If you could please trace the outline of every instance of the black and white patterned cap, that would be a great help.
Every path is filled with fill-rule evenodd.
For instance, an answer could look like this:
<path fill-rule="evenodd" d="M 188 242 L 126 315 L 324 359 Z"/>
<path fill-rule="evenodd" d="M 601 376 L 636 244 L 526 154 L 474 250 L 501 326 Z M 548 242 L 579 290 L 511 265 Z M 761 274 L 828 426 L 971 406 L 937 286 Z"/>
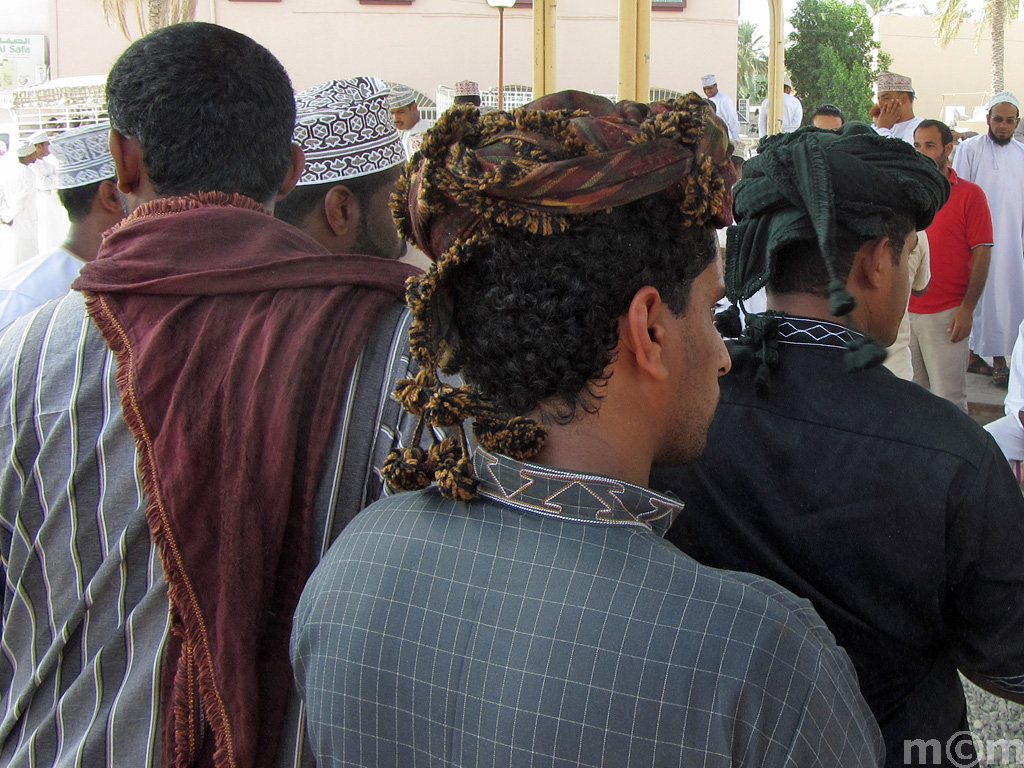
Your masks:
<path fill-rule="evenodd" d="M 345 80 L 332 80 L 303 91 L 296 96 L 297 112 L 294 140 L 304 151 L 306 163 L 298 184 L 311 185 L 356 178 L 391 168 L 406 161 L 406 155 L 388 108 L 388 87 L 381 79 L 370 77 L 359 77 Z"/>
<path fill-rule="evenodd" d="M 114 178 L 116 174 L 114 162 L 109 149 L 109 139 L 110 123 L 106 121 L 100 123 L 84 126 L 67 131 L 50 140 L 50 151 L 58 161 L 57 189 L 69 189 L 83 186 L 96 182 Z"/>

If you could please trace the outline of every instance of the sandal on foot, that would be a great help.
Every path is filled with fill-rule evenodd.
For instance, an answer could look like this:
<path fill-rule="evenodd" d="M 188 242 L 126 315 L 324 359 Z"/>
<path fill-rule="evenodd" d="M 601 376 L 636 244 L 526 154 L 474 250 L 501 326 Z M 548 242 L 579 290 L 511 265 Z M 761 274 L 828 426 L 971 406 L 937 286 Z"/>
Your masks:
<path fill-rule="evenodd" d="M 996 370 L 992 366 L 987 363 L 984 359 L 980 357 L 968 365 L 966 372 L 988 376 L 992 376 Z"/>
<path fill-rule="evenodd" d="M 997 368 L 993 369 L 992 380 L 992 385 L 1000 388 L 1007 389 L 1008 387 L 1009 369 L 1005 365 Z"/>

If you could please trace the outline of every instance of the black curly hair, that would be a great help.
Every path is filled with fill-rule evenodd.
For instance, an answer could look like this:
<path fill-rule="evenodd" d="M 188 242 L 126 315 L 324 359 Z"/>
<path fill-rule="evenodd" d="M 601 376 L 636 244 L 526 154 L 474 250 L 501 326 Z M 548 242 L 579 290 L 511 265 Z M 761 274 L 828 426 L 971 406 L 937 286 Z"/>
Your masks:
<path fill-rule="evenodd" d="M 535 410 L 543 403 L 553 407 L 549 415 L 562 422 L 572 421 L 579 408 L 595 413 L 618 339 L 617 324 L 636 292 L 646 284 L 656 287 L 674 314 L 686 311 L 692 281 L 716 258 L 717 246 L 712 229 L 682 226 L 676 205 L 663 196 L 652 196 L 594 216 L 589 225 L 552 236 L 503 231 L 488 243 L 488 258 L 467 261 L 452 284 L 455 323 L 461 342 L 452 361 L 482 396 L 502 412 L 519 416 Z"/>
<path fill-rule="evenodd" d="M 435 481 L 442 494 L 462 501 L 474 497 L 476 485 L 464 423 L 471 419 L 478 444 L 521 461 L 534 457 L 544 444 L 545 429 L 530 417 L 539 407 L 546 418 L 569 423 L 582 410 L 596 413 L 618 339 L 617 326 L 639 288 L 654 286 L 674 313 L 685 313 L 692 283 L 718 255 L 712 224 L 731 219 L 732 154 L 725 127 L 695 93 L 677 101 L 643 105 L 625 101 L 617 105 L 589 94 L 562 92 L 510 113 L 487 113 L 456 105 L 429 132 L 399 181 L 391 204 L 401 236 L 421 246 L 434 260 L 427 272 L 407 284 L 407 298 L 414 320 L 410 330 L 411 353 L 423 366 L 414 378 L 400 381 L 395 396 L 420 422 L 411 447 L 390 452 L 382 471 L 392 488 L 411 491 Z M 437 440 L 425 451 L 419 444 L 427 426 L 457 429 L 458 437 Z M 470 383 L 456 388 L 441 379 L 439 374 L 461 372 Z"/>

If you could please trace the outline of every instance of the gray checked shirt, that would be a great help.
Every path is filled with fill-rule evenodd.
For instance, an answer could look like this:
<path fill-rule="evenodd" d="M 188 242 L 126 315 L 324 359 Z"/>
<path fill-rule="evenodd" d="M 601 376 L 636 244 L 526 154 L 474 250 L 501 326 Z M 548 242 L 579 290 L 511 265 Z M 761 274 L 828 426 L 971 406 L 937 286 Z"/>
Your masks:
<path fill-rule="evenodd" d="M 307 707 L 310 739 L 320 765 L 388 767 L 667 766 L 878 766 L 882 757 L 881 736 L 860 694 L 852 666 L 809 604 L 762 578 L 703 567 L 660 538 L 681 507 L 674 499 L 623 482 L 521 463 L 478 450 L 475 463 L 481 491 L 471 503 L 449 502 L 434 489 L 392 496 L 369 507 L 340 535 L 308 583 L 296 613 L 291 647 L 297 682 Z"/>

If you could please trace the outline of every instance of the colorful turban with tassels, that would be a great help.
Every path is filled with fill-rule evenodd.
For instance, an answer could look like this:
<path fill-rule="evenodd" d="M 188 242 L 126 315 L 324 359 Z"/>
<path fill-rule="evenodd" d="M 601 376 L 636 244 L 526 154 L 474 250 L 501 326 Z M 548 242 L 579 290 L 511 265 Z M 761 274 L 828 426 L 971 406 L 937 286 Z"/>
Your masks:
<path fill-rule="evenodd" d="M 475 438 L 486 447 L 521 460 L 534 456 L 544 443 L 544 428 L 527 418 L 499 413 L 469 385 L 456 388 L 441 381 L 440 372 L 456 373 L 452 360 L 459 343 L 448 286 L 461 263 L 487 256 L 490 239 L 520 232 L 550 236 L 582 226 L 602 212 L 660 193 L 677 205 L 684 226 L 728 226 L 732 218 L 733 153 L 725 127 L 703 99 L 694 94 L 669 102 L 614 104 L 600 96 L 568 91 L 543 97 L 513 112 L 481 113 L 471 106 L 449 109 L 426 134 L 420 149 L 406 168 L 392 203 L 400 233 L 434 261 L 427 273 L 409 280 L 407 298 L 414 318 L 410 336 L 413 354 L 423 367 L 415 380 L 403 380 L 395 394 L 406 409 L 421 418 L 415 446 L 391 453 L 383 471 L 391 486 L 405 491 L 423 488 L 433 480 L 447 497 L 466 500 L 476 493 L 463 421 L 473 417 Z M 418 445 L 426 424 L 459 432 L 425 450 Z"/>
<path fill-rule="evenodd" d="M 748 298 L 767 284 L 775 270 L 778 255 L 794 243 L 813 242 L 818 246 L 831 280 L 827 287 L 832 315 L 849 315 L 856 303 L 846 289 L 845 276 L 837 273 L 835 257 L 837 226 L 868 240 L 882 236 L 883 223 L 899 212 L 912 218 L 918 231 L 925 229 L 949 197 L 950 186 L 933 161 L 900 140 L 882 137 L 865 124 L 848 124 L 836 132 L 807 127 L 788 134 L 779 134 L 762 139 L 758 154 L 744 165 L 744 177 L 735 187 L 736 226 L 728 232 L 725 273 L 726 295 L 735 304 Z M 849 359 L 850 368 L 862 368 L 885 359 L 885 350 L 869 339 L 857 341 L 857 360 Z M 738 325 L 738 313 L 734 307 L 732 320 Z"/>

